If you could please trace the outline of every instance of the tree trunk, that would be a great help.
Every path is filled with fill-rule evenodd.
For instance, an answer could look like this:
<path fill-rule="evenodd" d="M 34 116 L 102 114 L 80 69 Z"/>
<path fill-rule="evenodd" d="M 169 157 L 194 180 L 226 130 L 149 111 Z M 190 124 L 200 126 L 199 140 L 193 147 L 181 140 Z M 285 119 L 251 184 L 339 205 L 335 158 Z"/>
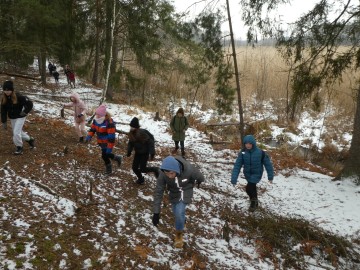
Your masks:
<path fill-rule="evenodd" d="M 95 48 L 94 71 L 93 69 L 92 83 L 93 85 L 97 85 L 99 82 L 98 78 L 99 70 L 100 49 L 99 42 L 100 44 L 100 24 L 99 26 L 100 18 L 100 5 L 99 0 L 97 0 L 96 3 L 96 25 Z"/>
<path fill-rule="evenodd" d="M 243 111 L 241 94 L 240 83 L 240 77 L 238 69 L 236 53 L 236 49 L 234 39 L 232 25 L 231 17 L 230 13 L 229 0 L 226 0 L 227 9 L 229 25 L 232 48 L 232 51 L 234 64 L 236 83 L 237 88 L 238 104 L 239 116 L 240 120 L 240 124 L 239 129 L 240 127 L 240 132 L 241 142 L 245 136 L 244 129 Z"/>
<path fill-rule="evenodd" d="M 340 174 L 335 179 L 339 179 L 343 177 L 354 177 L 354 178 L 359 185 L 360 183 L 360 128 L 360 84 L 359 87 L 357 95 L 356 106 L 356 110 L 354 119 L 354 123 L 353 134 L 351 143 L 349 153 L 348 159 L 345 162 L 344 168 L 343 169 Z"/>

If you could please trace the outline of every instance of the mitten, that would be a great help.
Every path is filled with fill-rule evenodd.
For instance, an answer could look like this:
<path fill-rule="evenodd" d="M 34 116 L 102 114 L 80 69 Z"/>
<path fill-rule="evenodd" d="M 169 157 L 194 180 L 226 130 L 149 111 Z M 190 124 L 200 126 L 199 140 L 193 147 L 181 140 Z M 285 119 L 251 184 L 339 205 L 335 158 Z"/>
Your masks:
<path fill-rule="evenodd" d="M 196 184 L 199 189 L 200 187 L 201 182 L 197 181 L 196 180 Z"/>
<path fill-rule="evenodd" d="M 5 131 L 7 128 L 7 124 L 6 123 L 2 123 L 2 126 Z"/>
<path fill-rule="evenodd" d="M 64 112 L 64 108 L 62 108 L 60 112 L 61 117 L 64 118 L 65 116 Z"/>
<path fill-rule="evenodd" d="M 79 118 L 80 118 L 84 115 L 81 113 L 76 116 Z"/>
<path fill-rule="evenodd" d="M 127 157 L 130 157 L 131 156 L 131 152 L 128 152 L 127 155 Z"/>
<path fill-rule="evenodd" d="M 160 214 L 158 213 L 154 213 L 152 218 L 152 222 L 154 226 L 157 226 L 159 223 L 160 218 Z"/>
<path fill-rule="evenodd" d="M 25 117 L 27 114 L 23 111 L 21 111 L 19 115 L 22 117 Z"/>

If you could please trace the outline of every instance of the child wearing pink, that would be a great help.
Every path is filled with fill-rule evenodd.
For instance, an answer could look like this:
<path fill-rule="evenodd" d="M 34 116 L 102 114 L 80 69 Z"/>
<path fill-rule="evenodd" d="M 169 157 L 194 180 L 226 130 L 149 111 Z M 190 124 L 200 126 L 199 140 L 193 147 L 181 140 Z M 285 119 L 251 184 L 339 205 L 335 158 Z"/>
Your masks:
<path fill-rule="evenodd" d="M 83 142 L 84 141 L 84 137 L 87 133 L 85 127 L 85 123 L 86 108 L 85 103 L 81 100 L 79 95 L 76 93 L 72 93 L 70 96 L 70 101 L 72 102 L 64 104 L 63 107 L 73 107 L 74 111 L 74 121 L 75 131 L 77 134 L 79 138 L 79 142 Z"/>

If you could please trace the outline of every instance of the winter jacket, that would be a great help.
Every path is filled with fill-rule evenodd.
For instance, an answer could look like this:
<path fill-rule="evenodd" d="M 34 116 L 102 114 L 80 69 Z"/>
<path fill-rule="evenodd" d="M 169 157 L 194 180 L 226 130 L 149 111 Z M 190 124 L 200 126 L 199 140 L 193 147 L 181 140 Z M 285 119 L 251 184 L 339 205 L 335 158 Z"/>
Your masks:
<path fill-rule="evenodd" d="M 15 93 L 15 94 L 17 98 L 17 103 L 13 105 L 13 102 L 11 98 L 11 96 L 6 96 L 7 100 L 5 104 L 1 104 L 1 120 L 2 124 L 7 122 L 7 118 L 8 116 L 11 120 L 12 119 L 22 118 L 26 116 L 19 116 L 22 111 L 26 114 L 27 114 L 31 111 L 33 107 L 33 103 L 32 102 L 29 98 L 18 93 Z"/>
<path fill-rule="evenodd" d="M 174 156 L 180 165 L 180 173 L 175 179 L 171 179 L 166 176 L 163 172 L 160 172 L 154 193 L 153 213 L 160 213 L 161 209 L 161 205 L 164 191 L 167 190 L 169 193 L 169 198 L 171 203 L 176 203 L 181 200 L 187 203 L 191 203 L 193 195 L 193 188 L 196 183 L 200 183 L 205 180 L 203 175 L 200 170 L 195 167 L 183 158 L 180 156 Z"/>
<path fill-rule="evenodd" d="M 180 117 L 177 115 L 175 115 L 172 119 L 170 123 L 170 126 L 173 133 L 172 139 L 175 141 L 184 141 L 185 139 L 185 132 L 188 128 L 189 126 L 187 118 L 184 116 Z"/>
<path fill-rule="evenodd" d="M 81 100 L 79 94 L 75 93 L 73 93 L 70 95 L 70 99 L 71 97 L 76 101 L 64 104 L 64 107 L 73 107 L 74 113 L 74 120 L 76 123 L 80 123 L 84 121 L 85 121 L 85 116 L 87 111 L 85 103 Z M 77 116 L 80 114 L 82 114 L 81 118 Z"/>
<path fill-rule="evenodd" d="M 105 149 L 106 147 L 106 153 L 111 153 L 115 143 L 115 135 L 116 127 L 114 122 L 112 118 L 106 118 L 104 122 L 100 124 L 95 121 L 97 120 L 93 120 L 91 127 L 86 138 L 86 141 L 89 141 L 95 134 L 96 132 L 97 138 L 97 142 L 101 149 Z"/>
<path fill-rule="evenodd" d="M 135 150 L 135 154 L 142 154 L 155 155 L 155 151 L 154 138 L 152 134 L 148 131 L 145 129 L 138 128 L 140 129 L 135 129 L 131 131 L 130 130 L 127 151 L 128 156 L 130 156 L 132 151 Z"/>
<path fill-rule="evenodd" d="M 251 135 L 247 135 L 244 139 L 244 146 L 246 143 L 250 143 L 253 145 L 252 149 L 248 150 L 245 148 L 239 152 L 238 156 L 234 165 L 231 178 L 231 183 L 235 185 L 237 182 L 238 176 L 242 167 L 244 167 L 243 172 L 246 180 L 251 183 L 257 183 L 261 180 L 263 173 L 264 167 L 266 169 L 269 181 L 272 181 L 274 177 L 274 172 L 272 164 L 270 158 L 265 152 L 263 157 L 263 150 L 259 149 L 256 145 L 255 138 Z"/>

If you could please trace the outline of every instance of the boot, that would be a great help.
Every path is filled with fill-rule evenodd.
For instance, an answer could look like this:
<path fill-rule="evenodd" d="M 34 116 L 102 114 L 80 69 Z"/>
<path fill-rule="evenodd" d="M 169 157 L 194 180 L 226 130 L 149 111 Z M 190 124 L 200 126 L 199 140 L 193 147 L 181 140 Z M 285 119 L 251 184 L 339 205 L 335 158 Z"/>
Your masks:
<path fill-rule="evenodd" d="M 183 232 L 181 231 L 176 231 L 175 236 L 175 240 L 174 244 L 175 248 L 182 248 L 184 243 L 183 242 Z"/>
<path fill-rule="evenodd" d="M 251 199 L 249 210 L 250 212 L 254 212 L 258 206 L 258 200 L 256 199 Z"/>
<path fill-rule="evenodd" d="M 145 179 L 144 181 L 144 177 L 141 178 L 136 181 L 136 184 L 140 185 L 144 185 Z"/>
<path fill-rule="evenodd" d="M 85 142 L 84 141 L 84 137 L 79 137 L 79 143 Z"/>
<path fill-rule="evenodd" d="M 105 174 L 109 175 L 110 174 L 112 173 L 112 164 L 110 163 L 108 164 L 106 164 L 106 169 Z"/>
<path fill-rule="evenodd" d="M 23 154 L 23 147 L 19 146 L 16 147 L 16 152 L 15 150 L 14 155 L 19 155 Z"/>
<path fill-rule="evenodd" d="M 121 166 L 122 160 L 122 156 L 120 155 L 115 155 L 114 159 L 118 164 L 119 168 Z"/>
<path fill-rule="evenodd" d="M 178 148 L 175 148 L 172 152 L 171 151 L 172 155 L 176 155 L 178 150 Z"/>
<path fill-rule="evenodd" d="M 35 140 L 33 137 L 32 138 L 31 136 L 29 141 L 27 141 L 30 147 L 30 149 L 36 148 L 35 147 L 35 142 L 34 144 Z"/>
<path fill-rule="evenodd" d="M 185 157 L 185 152 L 183 148 L 181 151 L 182 158 L 183 157 Z"/>

